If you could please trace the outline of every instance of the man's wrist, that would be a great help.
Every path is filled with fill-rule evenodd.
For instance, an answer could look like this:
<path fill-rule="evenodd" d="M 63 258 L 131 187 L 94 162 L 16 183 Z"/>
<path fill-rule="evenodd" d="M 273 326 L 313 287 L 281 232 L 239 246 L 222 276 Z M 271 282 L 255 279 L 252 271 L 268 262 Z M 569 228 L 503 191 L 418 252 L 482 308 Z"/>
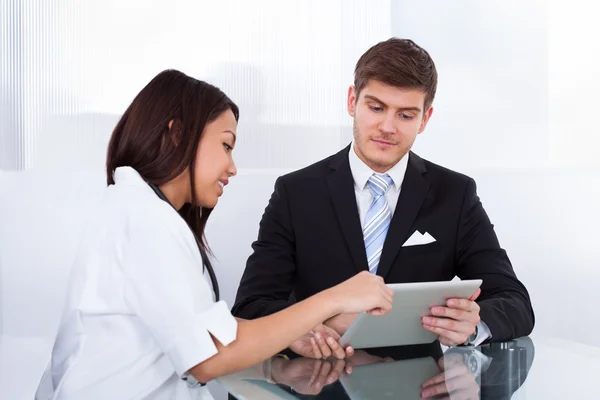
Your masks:
<path fill-rule="evenodd" d="M 479 325 L 476 325 L 473 334 L 468 337 L 466 341 L 461 345 L 465 346 L 470 346 L 474 345 L 477 339 L 479 332 Z"/>
<path fill-rule="evenodd" d="M 349 314 L 345 313 L 346 314 L 339 314 L 331 318 L 325 322 L 325 325 L 331 328 L 337 332 L 341 337 L 345 333 L 352 324 L 358 315 L 357 313 L 353 313 Z"/>
<path fill-rule="evenodd" d="M 339 314 L 337 315 L 332 317 L 325 321 L 323 324 L 337 332 L 338 334 L 342 335 L 340 332 L 342 329 L 340 321 L 341 320 L 340 316 L 343 314 Z"/>

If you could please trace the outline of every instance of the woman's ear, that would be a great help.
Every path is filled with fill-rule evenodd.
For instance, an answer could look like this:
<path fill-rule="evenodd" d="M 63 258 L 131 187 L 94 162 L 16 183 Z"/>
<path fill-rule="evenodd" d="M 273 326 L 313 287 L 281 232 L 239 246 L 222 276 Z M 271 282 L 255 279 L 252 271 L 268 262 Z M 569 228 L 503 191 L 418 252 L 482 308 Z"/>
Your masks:
<path fill-rule="evenodd" d="M 168 124 L 168 128 L 167 132 L 163 136 L 161 142 L 161 151 L 165 151 L 169 147 L 174 145 L 176 148 L 181 141 L 181 123 L 177 120 L 170 120 Z"/>
<path fill-rule="evenodd" d="M 170 138 L 173 144 L 177 147 L 181 141 L 181 125 L 182 125 L 180 121 L 176 119 L 172 120 L 170 120 L 168 124 L 168 136 L 170 136 Z"/>

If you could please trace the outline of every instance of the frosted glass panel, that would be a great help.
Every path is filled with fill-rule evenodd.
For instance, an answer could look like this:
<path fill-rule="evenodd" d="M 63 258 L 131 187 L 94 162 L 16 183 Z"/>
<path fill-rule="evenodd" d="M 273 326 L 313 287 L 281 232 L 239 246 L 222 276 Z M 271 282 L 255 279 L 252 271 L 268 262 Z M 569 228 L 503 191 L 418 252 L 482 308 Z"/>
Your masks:
<path fill-rule="evenodd" d="M 330 154 L 348 141 L 350 121 L 345 111 L 344 100 L 347 87 L 352 81 L 353 63 L 367 47 L 390 36 L 389 2 L 345 1 L 225 1 L 217 2 L 140 0 L 91 2 L 64 0 L 46 2 L 2 0 L 2 51 L 1 56 L 2 111 L 0 166 L 5 169 L 25 169 L 37 166 L 63 165 L 97 165 L 103 162 L 106 143 L 116 121 L 137 92 L 158 72 L 167 68 L 175 68 L 219 86 L 241 106 L 240 141 L 236 151 L 238 166 L 243 170 L 297 168 Z"/>

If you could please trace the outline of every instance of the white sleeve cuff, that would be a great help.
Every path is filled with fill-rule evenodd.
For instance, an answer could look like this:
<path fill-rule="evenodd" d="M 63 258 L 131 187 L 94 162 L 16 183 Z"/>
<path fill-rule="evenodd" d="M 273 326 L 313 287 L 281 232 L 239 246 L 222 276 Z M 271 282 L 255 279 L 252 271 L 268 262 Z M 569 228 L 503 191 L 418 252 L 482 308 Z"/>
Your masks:
<path fill-rule="evenodd" d="M 231 314 L 224 301 L 219 301 L 206 310 L 190 317 L 190 319 L 195 320 L 187 331 L 182 333 L 173 343 L 166 352 L 178 375 L 181 377 L 190 369 L 218 353 L 217 348 L 212 339 L 210 333 L 221 343 L 226 346 L 233 342 L 236 338 L 237 334 L 237 322 Z"/>
<path fill-rule="evenodd" d="M 492 337 L 490 329 L 484 321 L 480 320 L 480 321 L 478 325 L 478 332 L 477 336 L 472 344 L 472 346 L 478 346 L 486 340 Z"/>

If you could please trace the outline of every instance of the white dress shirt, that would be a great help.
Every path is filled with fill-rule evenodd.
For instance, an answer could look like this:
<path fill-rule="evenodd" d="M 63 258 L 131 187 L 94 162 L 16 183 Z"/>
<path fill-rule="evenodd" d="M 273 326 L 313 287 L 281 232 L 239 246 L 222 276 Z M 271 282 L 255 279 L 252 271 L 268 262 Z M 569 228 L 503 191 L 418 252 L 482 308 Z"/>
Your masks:
<path fill-rule="evenodd" d="M 353 141 L 349 153 L 349 163 L 354 182 L 354 186 L 357 204 L 361 223 L 361 227 L 364 227 L 365 217 L 373 199 L 373 195 L 367 184 L 368 180 L 375 172 L 358 157 L 355 150 L 355 144 Z M 391 177 L 393 182 L 389 187 L 385 195 L 393 217 L 400 193 L 405 174 L 407 169 L 409 157 L 409 152 L 385 173 Z M 476 347 L 492 335 L 489 329 L 482 320 L 478 326 L 478 335 L 473 343 Z"/>
<path fill-rule="evenodd" d="M 212 290 L 203 273 L 202 261 L 194 236 L 185 222 L 167 202 L 161 200 L 134 169 L 122 166 L 115 171 L 115 185 L 108 186 L 101 206 L 90 210 L 91 218 L 83 234 L 70 279 L 66 304 L 52 353 L 51 362 L 38 389 L 35 399 L 213 399 L 206 387 L 191 388 L 182 378 L 189 369 L 216 354 L 217 350 L 209 332 L 225 345 L 236 339 L 237 323 L 223 301 L 214 303 Z"/>
<path fill-rule="evenodd" d="M 355 144 L 353 142 L 349 154 L 349 162 L 350 168 L 354 181 L 354 187 L 357 203 L 361 223 L 361 227 L 364 227 L 365 217 L 373 199 L 373 195 L 367 184 L 369 179 L 375 172 L 360 159 L 356 153 L 354 148 Z M 392 181 L 385 195 L 391 211 L 392 217 L 395 210 L 408 164 L 408 153 L 396 164 L 386 172 L 391 177 Z"/>

